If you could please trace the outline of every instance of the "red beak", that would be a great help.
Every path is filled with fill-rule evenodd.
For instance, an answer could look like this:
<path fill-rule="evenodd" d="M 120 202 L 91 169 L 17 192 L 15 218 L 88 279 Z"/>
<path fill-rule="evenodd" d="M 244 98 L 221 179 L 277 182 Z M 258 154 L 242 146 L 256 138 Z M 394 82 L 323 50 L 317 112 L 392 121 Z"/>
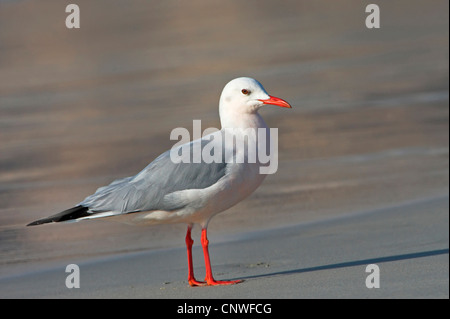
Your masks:
<path fill-rule="evenodd" d="M 286 101 L 282 99 L 272 96 L 269 95 L 269 99 L 265 99 L 265 100 L 262 99 L 258 100 L 264 103 L 264 104 L 275 105 L 282 107 L 291 108 L 293 107 Z"/>

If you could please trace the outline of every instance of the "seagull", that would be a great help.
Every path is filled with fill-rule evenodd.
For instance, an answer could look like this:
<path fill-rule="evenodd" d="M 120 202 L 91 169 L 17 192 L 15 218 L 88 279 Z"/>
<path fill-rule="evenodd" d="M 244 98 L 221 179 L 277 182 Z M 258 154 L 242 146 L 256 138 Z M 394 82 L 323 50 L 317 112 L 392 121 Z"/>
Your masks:
<path fill-rule="evenodd" d="M 262 149 L 266 151 L 270 146 L 269 129 L 258 111 L 263 105 L 274 105 L 291 109 L 291 104 L 282 99 L 269 95 L 264 88 L 257 80 L 247 77 L 239 77 L 228 82 L 222 91 L 219 102 L 219 112 L 221 129 L 203 137 L 176 147 L 163 153 L 136 175 L 116 180 L 107 186 L 101 187 L 94 193 L 75 206 L 57 214 L 32 222 L 26 226 L 32 226 L 50 223 L 76 221 L 104 218 L 126 223 L 147 225 L 167 223 L 187 223 L 187 230 L 185 240 L 187 250 L 188 268 L 188 283 L 192 286 L 235 285 L 243 280 L 217 280 L 213 277 L 208 247 L 207 226 L 213 216 L 228 209 L 244 199 L 257 189 L 267 174 L 261 174 L 260 169 L 263 164 L 259 159 L 248 161 L 250 151 L 245 146 L 254 142 L 257 150 Z M 203 249 L 206 273 L 204 281 L 195 280 L 192 256 L 193 241 L 191 231 L 195 223 L 201 226 L 201 244 Z M 215 160 L 185 161 L 174 161 L 172 155 L 188 149 L 188 158 L 192 158 L 194 150 L 202 149 L 214 150 Z M 268 131 L 265 139 L 248 133 L 248 129 Z M 231 143 L 223 143 L 229 131 L 236 140 Z M 246 139 L 247 144 L 240 144 L 236 142 L 239 138 Z M 243 161 L 232 160 L 240 157 Z"/>

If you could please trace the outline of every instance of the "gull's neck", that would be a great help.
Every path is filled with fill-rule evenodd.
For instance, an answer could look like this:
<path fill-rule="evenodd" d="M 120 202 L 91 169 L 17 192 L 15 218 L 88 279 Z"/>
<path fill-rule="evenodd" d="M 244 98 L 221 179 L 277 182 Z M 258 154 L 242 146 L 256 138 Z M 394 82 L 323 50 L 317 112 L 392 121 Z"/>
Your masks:
<path fill-rule="evenodd" d="M 237 112 L 236 113 L 230 112 L 225 112 L 227 113 L 221 112 L 220 114 L 220 118 L 222 129 L 227 128 L 240 128 L 244 129 L 249 128 L 268 128 L 265 122 L 259 113 L 256 111 L 251 113 Z"/>

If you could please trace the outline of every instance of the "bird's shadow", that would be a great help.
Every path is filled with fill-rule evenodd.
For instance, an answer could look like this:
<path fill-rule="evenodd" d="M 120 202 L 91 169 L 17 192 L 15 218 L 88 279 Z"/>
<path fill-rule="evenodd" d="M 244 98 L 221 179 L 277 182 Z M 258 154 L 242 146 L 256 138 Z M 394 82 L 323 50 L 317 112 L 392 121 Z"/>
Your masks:
<path fill-rule="evenodd" d="M 246 280 L 250 279 L 268 277 L 284 275 L 289 275 L 310 272 L 324 270 L 335 269 L 356 266 L 388 262 L 419 258 L 432 256 L 446 254 L 450 253 L 447 247 L 446 249 L 442 249 L 427 251 L 406 254 L 396 255 L 366 259 L 352 261 L 318 266 L 288 270 L 263 274 L 240 277 L 240 279 Z"/>

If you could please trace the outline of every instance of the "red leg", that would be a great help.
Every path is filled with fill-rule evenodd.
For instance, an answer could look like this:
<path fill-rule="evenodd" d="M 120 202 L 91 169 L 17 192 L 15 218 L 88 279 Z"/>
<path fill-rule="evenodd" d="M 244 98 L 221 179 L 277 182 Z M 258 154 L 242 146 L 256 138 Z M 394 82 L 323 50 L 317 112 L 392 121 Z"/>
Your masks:
<path fill-rule="evenodd" d="M 222 281 L 215 280 L 213 277 L 212 272 L 210 259 L 208 247 L 209 242 L 207 238 L 207 232 L 206 228 L 202 228 L 201 242 L 203 249 L 205 262 L 206 274 L 205 278 L 207 285 L 227 285 L 234 284 L 242 282 L 242 280 Z"/>
<path fill-rule="evenodd" d="M 186 238 L 185 238 L 187 250 L 188 264 L 188 281 L 191 286 L 201 286 L 206 285 L 206 282 L 197 281 L 194 276 L 193 262 L 192 255 L 192 249 L 193 241 L 191 237 L 191 231 L 192 225 L 189 225 L 187 229 Z"/>

